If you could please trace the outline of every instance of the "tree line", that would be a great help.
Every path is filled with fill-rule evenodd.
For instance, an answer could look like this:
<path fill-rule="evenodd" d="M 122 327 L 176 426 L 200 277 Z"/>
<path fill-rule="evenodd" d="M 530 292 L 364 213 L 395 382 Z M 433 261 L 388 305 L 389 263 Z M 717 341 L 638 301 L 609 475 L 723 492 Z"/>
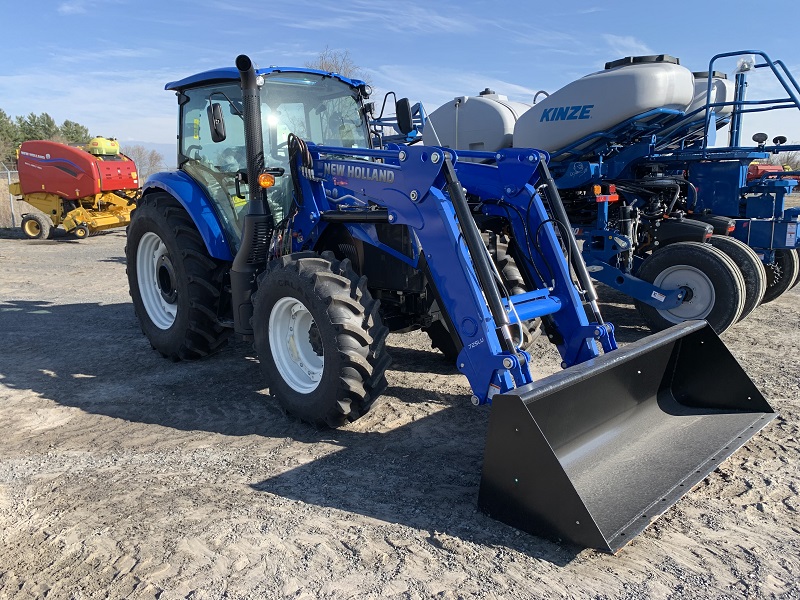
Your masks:
<path fill-rule="evenodd" d="M 38 115 L 34 113 L 24 116 L 11 117 L 4 110 L 0 108 L 0 161 L 9 169 L 14 171 L 16 163 L 16 151 L 22 142 L 30 140 L 46 140 L 75 145 L 86 145 L 93 137 L 86 126 L 71 120 L 66 120 L 60 125 L 46 112 Z M 121 151 L 136 162 L 141 181 L 145 179 L 148 175 L 164 168 L 164 158 L 159 152 L 147 149 L 139 145 L 123 147 Z"/>
<path fill-rule="evenodd" d="M 87 127 L 71 120 L 65 120 L 60 126 L 47 112 L 40 114 L 31 113 L 26 116 L 11 117 L 4 110 L 0 108 L 0 160 L 9 166 L 16 161 L 16 150 L 23 141 L 32 140 L 50 140 L 68 144 L 85 144 L 92 138 Z"/>

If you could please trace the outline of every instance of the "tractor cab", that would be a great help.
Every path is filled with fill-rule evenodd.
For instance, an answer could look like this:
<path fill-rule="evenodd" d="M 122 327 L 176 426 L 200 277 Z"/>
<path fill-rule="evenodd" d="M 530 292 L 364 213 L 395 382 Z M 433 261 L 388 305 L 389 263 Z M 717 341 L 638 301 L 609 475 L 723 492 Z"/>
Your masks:
<path fill-rule="evenodd" d="M 178 155 L 179 168 L 190 176 L 201 186 L 212 201 L 218 217 L 236 251 L 241 238 L 242 222 L 249 201 L 242 94 L 239 73 L 236 69 L 216 69 L 168 84 L 166 88 L 177 92 L 180 107 Z M 347 148 L 370 148 L 370 139 L 363 101 L 368 97 L 369 87 L 360 81 L 348 79 L 335 74 L 312 70 L 289 70 L 272 67 L 257 71 L 260 93 L 264 168 L 282 168 L 289 173 L 288 136 L 292 133 L 303 139 L 317 144 Z M 292 177 L 278 177 L 267 198 L 276 224 L 287 217 L 292 203 L 293 189 Z"/>

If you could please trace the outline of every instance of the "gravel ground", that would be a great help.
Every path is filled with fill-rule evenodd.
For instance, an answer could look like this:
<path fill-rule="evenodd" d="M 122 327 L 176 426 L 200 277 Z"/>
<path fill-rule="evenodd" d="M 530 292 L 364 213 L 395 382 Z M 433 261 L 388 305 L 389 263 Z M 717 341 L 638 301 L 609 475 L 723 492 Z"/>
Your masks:
<path fill-rule="evenodd" d="M 395 361 L 388 374 L 389 388 L 365 417 L 340 431 L 318 431 L 285 417 L 266 393 L 252 350 L 246 343 L 233 344 L 211 358 L 193 363 L 170 363 L 151 350 L 134 317 L 125 279 L 124 231 L 114 231 L 79 242 L 62 236 L 50 241 L 24 241 L 16 231 L 0 230 L 0 585 L 2 598 L 643 598 L 800 598 L 800 473 L 798 469 L 800 394 L 800 285 L 724 333 L 723 340 L 780 416 L 615 556 L 560 545 L 514 530 L 476 511 L 476 501 L 489 409 L 470 406 L 468 382 L 430 348 L 425 334 L 392 335 L 388 342 Z M 621 343 L 645 337 L 644 325 L 624 298 L 602 289 L 606 316 L 617 324 Z M 556 353 L 542 346 L 535 363 L 539 375 L 557 370 Z"/>

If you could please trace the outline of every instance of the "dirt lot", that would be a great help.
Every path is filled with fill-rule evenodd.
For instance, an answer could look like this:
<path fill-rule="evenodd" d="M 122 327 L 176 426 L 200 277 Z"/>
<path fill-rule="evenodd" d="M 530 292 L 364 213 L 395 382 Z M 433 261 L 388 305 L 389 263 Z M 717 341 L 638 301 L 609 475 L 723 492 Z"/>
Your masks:
<path fill-rule="evenodd" d="M 780 416 L 616 556 L 577 550 L 518 532 L 477 512 L 476 502 L 488 410 L 470 406 L 467 381 L 433 352 L 422 334 L 389 337 L 394 364 L 388 374 L 389 388 L 365 418 L 340 431 L 317 431 L 284 416 L 266 393 L 250 347 L 240 342 L 206 361 L 170 364 L 153 352 L 139 330 L 128 296 L 123 250 L 126 236 L 121 230 L 85 240 L 28 241 L 7 230 L 0 235 L 0 597 L 7 598 L 613 598 L 800 598 L 800 474 L 798 463 L 800 404 L 800 286 L 760 309 L 722 337 Z M 629 342 L 646 334 L 634 310 L 606 291 L 605 314 L 618 325 L 620 341 Z M 557 369 L 553 351 L 541 349 L 540 374 Z"/>

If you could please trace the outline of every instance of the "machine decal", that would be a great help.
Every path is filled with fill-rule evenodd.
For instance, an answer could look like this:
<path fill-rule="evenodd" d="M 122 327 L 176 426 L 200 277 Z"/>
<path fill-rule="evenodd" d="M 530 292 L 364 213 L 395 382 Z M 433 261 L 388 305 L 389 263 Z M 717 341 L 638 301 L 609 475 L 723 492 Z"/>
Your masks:
<path fill-rule="evenodd" d="M 547 121 L 577 120 L 590 119 L 591 117 L 590 112 L 594 105 L 580 105 L 576 106 L 568 106 L 548 108 L 544 110 L 540 118 L 540 122 Z"/>
<path fill-rule="evenodd" d="M 330 163 L 324 163 L 324 176 L 345 177 L 355 179 L 371 181 L 376 181 L 384 183 L 390 183 L 394 182 L 394 172 L 389 169 L 378 168 L 349 165 Z"/>

